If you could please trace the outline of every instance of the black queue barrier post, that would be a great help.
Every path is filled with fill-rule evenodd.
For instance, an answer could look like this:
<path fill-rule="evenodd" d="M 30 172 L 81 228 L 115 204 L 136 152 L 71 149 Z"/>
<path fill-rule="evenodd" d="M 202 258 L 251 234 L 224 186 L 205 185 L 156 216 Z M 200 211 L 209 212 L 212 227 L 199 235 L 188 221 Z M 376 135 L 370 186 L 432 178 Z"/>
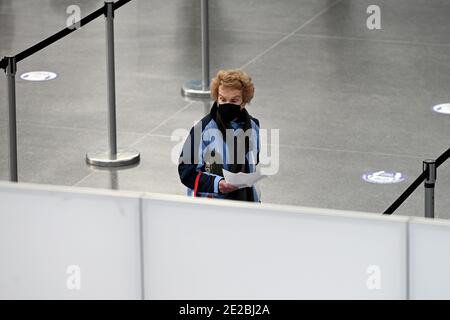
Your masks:
<path fill-rule="evenodd" d="M 201 27 L 202 69 L 202 80 L 192 80 L 188 81 L 182 86 L 181 90 L 181 94 L 186 97 L 201 98 L 209 98 L 210 94 L 210 90 L 209 85 L 210 81 L 209 58 L 209 7 L 208 0 L 201 0 Z"/>
<path fill-rule="evenodd" d="M 10 181 L 18 183 L 17 142 L 16 107 L 16 96 L 15 77 L 17 69 L 17 63 L 54 43 L 91 22 L 102 15 L 106 16 L 107 51 L 108 77 L 108 92 L 109 120 L 109 130 L 110 150 L 106 152 L 100 152 L 90 155 L 86 154 L 86 161 L 91 164 L 106 167 L 132 165 L 138 163 L 140 159 L 139 153 L 131 149 L 117 151 L 116 142 L 115 98 L 114 51 L 114 38 L 113 19 L 114 11 L 133 0 L 118 0 L 116 3 L 110 0 L 105 2 L 104 6 L 98 9 L 87 16 L 69 26 L 21 52 L 14 56 L 3 57 L 0 61 L 0 68 L 5 71 L 7 78 L 7 87 L 9 120 L 8 124 L 9 128 L 8 132 L 9 138 L 9 153 Z"/>
<path fill-rule="evenodd" d="M 434 189 L 436 180 L 437 172 L 437 168 L 445 162 L 450 158 L 450 148 L 443 153 L 435 160 L 427 160 L 423 161 L 423 171 L 413 182 L 382 214 L 390 214 L 394 213 L 397 208 L 401 206 L 404 201 L 413 193 L 422 182 L 424 182 L 425 190 L 425 217 L 434 218 Z"/>
<path fill-rule="evenodd" d="M 9 119 L 8 124 L 9 128 L 8 132 L 9 144 L 9 158 L 10 180 L 12 182 L 18 182 L 17 155 L 17 141 L 16 118 L 16 98 L 15 81 L 15 77 L 17 69 L 17 65 L 15 57 L 6 57 L 7 64 L 5 69 L 7 78 L 8 109 L 9 115 Z"/>
<path fill-rule="evenodd" d="M 424 205 L 425 213 L 425 218 L 434 218 L 435 198 L 435 184 L 437 176 L 436 164 L 435 160 L 425 160 L 423 163 L 423 171 L 425 172 L 426 176 L 424 183 L 425 195 L 425 207 Z"/>
<path fill-rule="evenodd" d="M 105 1 L 105 9 L 106 33 L 107 67 L 107 84 L 108 98 L 107 96 L 109 117 L 108 125 L 109 135 L 109 151 L 97 151 L 86 153 L 86 162 L 91 165 L 105 167 L 115 167 L 132 165 L 138 163 L 140 160 L 140 152 L 130 148 L 117 150 L 116 117 L 115 75 L 114 35 L 114 1 Z"/>

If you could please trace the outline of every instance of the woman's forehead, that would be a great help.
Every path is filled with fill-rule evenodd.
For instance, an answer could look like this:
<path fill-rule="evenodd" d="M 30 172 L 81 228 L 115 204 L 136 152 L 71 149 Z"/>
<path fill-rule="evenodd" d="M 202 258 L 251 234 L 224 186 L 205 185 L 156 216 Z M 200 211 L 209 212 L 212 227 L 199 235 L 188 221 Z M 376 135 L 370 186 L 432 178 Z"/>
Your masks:
<path fill-rule="evenodd" d="M 219 88 L 219 94 L 223 96 L 228 96 L 232 97 L 237 96 L 242 96 L 242 90 L 226 87 L 225 87 L 221 85 Z"/>

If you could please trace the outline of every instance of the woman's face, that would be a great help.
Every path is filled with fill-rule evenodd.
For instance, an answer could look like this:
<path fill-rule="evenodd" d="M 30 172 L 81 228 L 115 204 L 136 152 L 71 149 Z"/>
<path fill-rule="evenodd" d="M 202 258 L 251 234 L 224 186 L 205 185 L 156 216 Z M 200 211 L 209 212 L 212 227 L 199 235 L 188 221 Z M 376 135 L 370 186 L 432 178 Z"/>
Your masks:
<path fill-rule="evenodd" d="M 239 105 L 241 106 L 241 110 L 244 108 L 242 95 L 242 91 L 238 89 L 235 89 L 227 87 L 221 85 L 219 86 L 218 95 L 218 103 L 221 104 L 229 103 Z"/>

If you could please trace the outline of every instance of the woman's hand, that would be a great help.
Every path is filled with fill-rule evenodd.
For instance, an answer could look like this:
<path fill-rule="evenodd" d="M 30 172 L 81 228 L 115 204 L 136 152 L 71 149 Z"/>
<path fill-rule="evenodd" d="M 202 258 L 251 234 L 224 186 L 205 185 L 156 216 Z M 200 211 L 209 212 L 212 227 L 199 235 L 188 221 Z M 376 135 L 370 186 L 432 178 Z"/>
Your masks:
<path fill-rule="evenodd" d="M 220 193 L 225 194 L 229 193 L 238 189 L 239 188 L 235 186 L 224 181 L 226 180 L 222 179 L 219 182 L 219 189 Z"/>

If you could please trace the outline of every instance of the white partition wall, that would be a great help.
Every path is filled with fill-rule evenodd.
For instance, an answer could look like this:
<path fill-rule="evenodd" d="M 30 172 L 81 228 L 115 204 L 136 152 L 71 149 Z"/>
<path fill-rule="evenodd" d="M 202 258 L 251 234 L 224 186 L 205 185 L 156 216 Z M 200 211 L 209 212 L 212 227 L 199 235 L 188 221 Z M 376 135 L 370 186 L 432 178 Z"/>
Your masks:
<path fill-rule="evenodd" d="M 450 222 L 444 220 L 403 217 L 310 208 L 248 203 L 210 199 L 196 199 L 178 196 L 109 190 L 0 182 L 0 299 L 273 299 L 450 299 Z"/>
<path fill-rule="evenodd" d="M 382 217 L 370 214 L 344 212 L 306 208 L 269 205 L 247 204 L 209 199 L 168 201 L 161 197 L 147 195 L 143 198 L 145 298 L 151 299 L 407 299 L 407 263 L 406 246 L 408 217 Z"/>
<path fill-rule="evenodd" d="M 141 277 L 139 211 L 139 194 L 128 195 L 124 193 L 95 191 L 93 189 L 67 188 L 0 182 L 0 299 L 141 299 Z"/>
<path fill-rule="evenodd" d="M 450 222 L 442 220 L 434 220 L 422 218 L 411 218 L 410 223 L 409 237 L 410 241 L 410 275 L 411 299 L 450 299 Z"/>

